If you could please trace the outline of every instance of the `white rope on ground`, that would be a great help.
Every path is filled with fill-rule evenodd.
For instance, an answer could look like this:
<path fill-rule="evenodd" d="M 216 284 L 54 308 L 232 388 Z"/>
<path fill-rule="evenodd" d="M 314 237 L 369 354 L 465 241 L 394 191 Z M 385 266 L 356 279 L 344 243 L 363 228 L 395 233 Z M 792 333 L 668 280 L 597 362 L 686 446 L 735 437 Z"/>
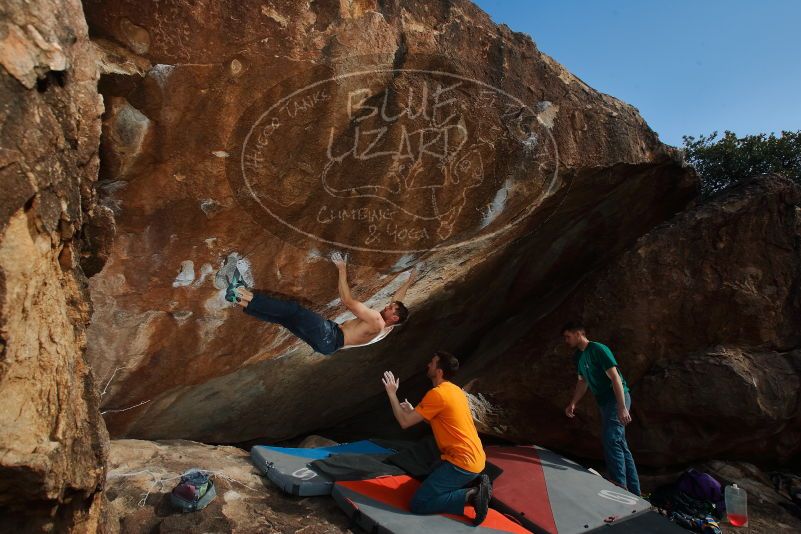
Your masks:
<path fill-rule="evenodd" d="M 144 474 L 148 475 L 153 479 L 150 486 L 145 493 L 137 503 L 138 507 L 144 507 L 149 496 L 156 489 L 161 490 L 163 487 L 163 483 L 170 480 L 180 479 L 181 475 L 170 477 L 161 478 L 155 473 L 146 469 L 129 473 L 116 473 L 112 471 L 107 474 L 107 480 L 109 479 L 125 477 L 132 477 Z"/>

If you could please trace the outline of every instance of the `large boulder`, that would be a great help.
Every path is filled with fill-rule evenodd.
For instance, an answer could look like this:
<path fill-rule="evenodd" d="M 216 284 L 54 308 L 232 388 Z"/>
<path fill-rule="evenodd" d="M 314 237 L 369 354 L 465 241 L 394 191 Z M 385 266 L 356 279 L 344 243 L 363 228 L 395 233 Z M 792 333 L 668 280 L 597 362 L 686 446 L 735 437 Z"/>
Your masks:
<path fill-rule="evenodd" d="M 638 463 L 668 465 L 710 458 L 785 461 L 801 451 L 801 293 L 801 187 L 779 176 L 764 176 L 686 211 L 640 238 L 625 254 L 583 280 L 569 297 L 558 301 L 533 302 L 528 310 L 488 334 L 487 341 L 477 347 L 471 362 L 475 388 L 501 410 L 486 424 L 488 431 L 523 441 L 534 441 L 587 457 L 600 457 L 599 423 L 593 400 L 585 399 L 574 422 L 562 414 L 575 385 L 575 370 L 568 350 L 560 344 L 559 328 L 568 320 L 579 319 L 588 327 L 588 338 L 606 343 L 616 355 L 633 390 L 633 419 L 628 438 Z"/>
<path fill-rule="evenodd" d="M 98 152 L 103 104 L 97 91 L 98 73 L 80 1 L 10 0 L 0 3 L 0 232 L 0 488 L 0 530 L 23 532 L 94 532 L 102 527 L 102 494 L 108 438 L 99 410 L 99 399 L 90 368 L 84 357 L 87 327 L 91 311 L 87 281 L 79 263 L 93 257 L 83 229 L 102 214 L 95 205 L 93 185 L 98 174 Z"/>
<path fill-rule="evenodd" d="M 675 151 L 662 144 L 633 107 L 594 90 L 537 49 L 530 37 L 495 24 L 470 1 L 321 2 L 249 1 L 146 3 L 120 0 L 84 3 L 92 34 L 104 54 L 101 90 L 109 106 L 104 119 L 101 178 L 102 204 L 115 213 L 117 234 L 104 267 L 90 280 L 95 311 L 90 332 L 90 361 L 102 380 L 103 406 L 111 433 L 117 436 L 235 442 L 260 437 L 278 441 L 326 426 L 353 414 L 381 391 L 380 374 L 389 367 L 404 379 L 417 372 L 436 348 L 459 350 L 476 344 L 484 331 L 546 293 L 564 290 L 681 208 L 696 194 L 697 180 Z M 356 297 L 377 305 L 403 281 L 402 270 L 424 260 L 423 274 L 407 295 L 413 318 L 378 346 L 321 357 L 278 327 L 260 323 L 222 299 L 226 278 L 237 265 L 251 284 L 297 298 L 329 318 L 339 316 L 335 272 L 325 256 L 335 248 L 352 253 L 350 279 Z"/>

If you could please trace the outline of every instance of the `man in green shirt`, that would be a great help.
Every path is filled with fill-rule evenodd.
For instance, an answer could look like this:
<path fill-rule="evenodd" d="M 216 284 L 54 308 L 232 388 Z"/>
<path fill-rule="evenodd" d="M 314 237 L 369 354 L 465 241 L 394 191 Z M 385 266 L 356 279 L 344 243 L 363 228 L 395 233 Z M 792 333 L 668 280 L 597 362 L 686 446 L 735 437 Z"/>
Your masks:
<path fill-rule="evenodd" d="M 565 412 L 568 417 L 573 418 L 577 404 L 589 388 L 592 392 L 598 404 L 602 421 L 602 440 L 607 470 L 612 481 L 636 495 L 640 495 L 639 479 L 633 457 L 628 447 L 625 436 L 625 425 L 631 422 L 630 409 L 631 401 L 629 390 L 611 350 L 605 345 L 587 339 L 584 326 L 571 321 L 562 328 L 562 335 L 566 344 L 576 350 L 573 357 L 578 373 L 578 379 L 573 397 Z"/>

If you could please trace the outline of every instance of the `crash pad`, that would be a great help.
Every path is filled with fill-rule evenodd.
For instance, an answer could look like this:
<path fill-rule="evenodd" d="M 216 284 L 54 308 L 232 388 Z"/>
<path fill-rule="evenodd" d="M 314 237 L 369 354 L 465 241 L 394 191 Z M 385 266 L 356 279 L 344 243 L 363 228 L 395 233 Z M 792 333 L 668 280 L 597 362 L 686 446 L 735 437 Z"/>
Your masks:
<path fill-rule="evenodd" d="M 311 462 L 332 456 L 349 454 L 358 455 L 386 455 L 393 454 L 393 450 L 382 447 L 368 440 L 332 446 L 315 448 L 291 448 L 268 446 L 255 446 L 251 448 L 251 458 L 255 465 L 275 484 L 281 489 L 289 494 L 301 496 L 329 495 L 333 486 L 333 479 L 317 471 L 311 466 Z"/>
<path fill-rule="evenodd" d="M 575 462 L 547 449 L 535 446 L 490 446 L 485 448 L 488 460 L 503 469 L 503 473 L 494 481 L 492 507 L 514 518 L 531 531 L 540 534 L 569 534 L 590 531 L 649 511 L 652 507 L 647 501 L 615 485 Z"/>
<path fill-rule="evenodd" d="M 367 532 L 376 533 L 411 534 L 479 534 L 493 532 L 528 534 L 527 530 L 517 523 L 494 510 L 490 510 L 484 522 L 478 527 L 472 526 L 472 520 L 475 516 L 475 511 L 472 506 L 466 506 L 463 516 L 444 514 L 419 515 L 411 513 L 409 506 L 413 495 L 420 485 L 418 481 L 406 475 L 381 477 L 362 481 L 344 481 L 335 483 L 332 493 L 334 499 L 351 520 Z"/>

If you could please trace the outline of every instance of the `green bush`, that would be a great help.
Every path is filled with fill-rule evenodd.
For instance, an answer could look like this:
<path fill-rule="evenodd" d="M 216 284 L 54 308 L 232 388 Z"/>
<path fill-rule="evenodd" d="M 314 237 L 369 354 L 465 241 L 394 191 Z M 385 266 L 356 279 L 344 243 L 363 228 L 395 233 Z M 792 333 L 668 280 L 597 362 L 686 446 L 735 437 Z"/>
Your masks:
<path fill-rule="evenodd" d="M 727 131 L 719 139 L 717 130 L 708 136 L 701 135 L 698 139 L 691 136 L 683 136 L 685 159 L 694 166 L 700 175 L 702 195 L 708 198 L 755 175 L 771 173 L 781 174 L 801 184 L 801 130 L 794 132 L 783 130 L 778 138 L 773 133 L 753 135 L 738 138 L 733 132 Z"/>

